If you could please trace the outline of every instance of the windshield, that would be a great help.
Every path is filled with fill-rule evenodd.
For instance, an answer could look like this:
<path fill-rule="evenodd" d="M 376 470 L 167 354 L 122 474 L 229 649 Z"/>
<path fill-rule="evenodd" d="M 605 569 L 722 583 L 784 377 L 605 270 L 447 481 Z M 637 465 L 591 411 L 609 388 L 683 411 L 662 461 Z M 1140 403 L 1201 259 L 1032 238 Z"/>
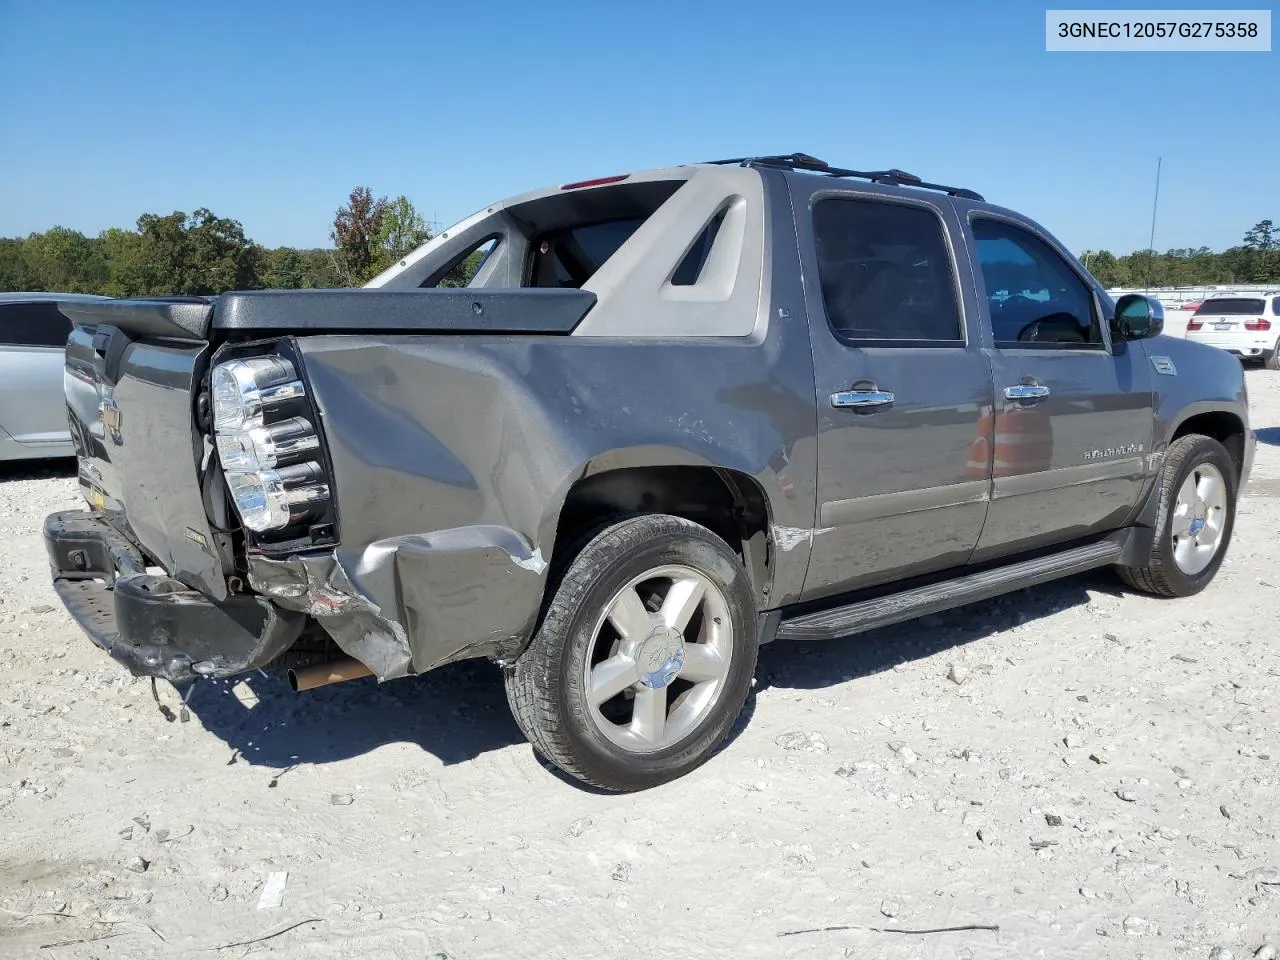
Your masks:
<path fill-rule="evenodd" d="M 1196 315 L 1205 314 L 1228 315 L 1259 314 L 1265 312 L 1265 301 L 1261 299 L 1243 298 L 1225 298 L 1207 301 L 1196 311 Z"/>

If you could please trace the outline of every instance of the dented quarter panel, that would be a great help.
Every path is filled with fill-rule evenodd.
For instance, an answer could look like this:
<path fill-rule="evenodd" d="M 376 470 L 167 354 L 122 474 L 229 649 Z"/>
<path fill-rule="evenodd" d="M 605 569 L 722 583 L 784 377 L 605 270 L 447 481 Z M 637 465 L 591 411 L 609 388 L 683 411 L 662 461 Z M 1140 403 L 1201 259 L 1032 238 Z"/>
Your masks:
<path fill-rule="evenodd" d="M 386 680 L 471 656 L 513 657 L 526 645 L 542 608 L 561 508 L 576 481 L 607 471 L 638 467 L 691 465 L 735 470 L 756 482 L 769 503 L 770 543 L 766 582 L 753 583 L 760 608 L 774 608 L 799 600 L 808 566 L 815 518 L 816 428 L 813 363 L 791 215 L 785 191 L 770 192 L 768 216 L 779 237 L 771 243 L 756 332 L 748 337 L 671 338 L 492 336 L 309 336 L 296 340 L 331 455 L 341 543 L 336 550 L 281 561 L 250 558 L 250 586 L 315 617 L 344 649 Z"/>
<path fill-rule="evenodd" d="M 331 453 L 342 534 L 333 570 L 322 559 L 285 561 L 294 578 L 344 591 L 339 573 L 369 605 L 357 608 L 403 627 L 411 651 L 378 658 L 388 675 L 426 670 L 464 655 L 520 650 L 536 621 L 555 544 L 559 510 L 576 480 L 604 471 L 643 466 L 694 465 L 727 468 L 753 477 L 767 495 L 774 525 L 810 531 L 814 515 L 813 375 L 803 318 L 788 317 L 760 341 L 630 342 L 613 339 L 457 338 L 309 338 L 298 341 Z M 769 606 L 798 598 L 808 561 L 808 540 L 791 534 L 773 550 Z M 335 622 L 347 616 L 309 609 L 347 650 L 382 675 L 383 668 L 352 646 L 368 639 Z M 254 560 L 254 568 L 280 571 L 275 561 Z M 400 641 L 387 635 L 387 650 Z"/>

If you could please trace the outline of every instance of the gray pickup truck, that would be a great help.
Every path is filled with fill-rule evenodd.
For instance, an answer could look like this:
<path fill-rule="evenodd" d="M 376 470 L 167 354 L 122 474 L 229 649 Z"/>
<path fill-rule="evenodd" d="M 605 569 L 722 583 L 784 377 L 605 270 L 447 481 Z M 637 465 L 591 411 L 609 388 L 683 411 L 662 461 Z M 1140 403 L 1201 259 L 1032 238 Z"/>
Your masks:
<path fill-rule="evenodd" d="M 1043 227 L 970 191 L 926 182 L 899 170 L 855 172 L 795 154 L 688 165 L 555 186 L 495 204 L 458 223 L 359 290 L 231 292 L 218 297 L 70 303 L 65 384 L 87 510 L 50 515 L 44 529 L 58 595 L 91 637 L 136 674 L 184 684 L 267 666 L 320 636 L 334 655 L 289 673 L 296 689 L 370 673 L 385 681 L 472 657 L 499 663 L 516 720 L 541 755 L 578 779 L 612 790 L 644 789 L 694 769 L 719 747 L 747 698 L 760 642 L 841 637 L 1106 565 L 1137 590 L 1185 597 L 1205 588 L 1221 564 L 1254 450 L 1241 363 L 1223 351 L 1163 336 L 1160 304 L 1136 294 L 1114 301 Z"/>

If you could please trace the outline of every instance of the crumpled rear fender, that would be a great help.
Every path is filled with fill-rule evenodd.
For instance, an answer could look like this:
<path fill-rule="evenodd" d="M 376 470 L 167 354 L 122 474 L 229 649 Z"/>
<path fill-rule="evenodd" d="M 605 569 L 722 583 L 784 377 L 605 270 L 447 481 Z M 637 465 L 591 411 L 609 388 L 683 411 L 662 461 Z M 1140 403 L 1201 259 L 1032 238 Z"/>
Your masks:
<path fill-rule="evenodd" d="M 290 609 L 304 610 L 321 623 L 341 647 L 385 680 L 471 656 L 511 657 L 523 650 L 540 615 L 562 507 L 575 483 L 596 472 L 635 467 L 689 465 L 727 469 L 750 477 L 765 492 L 772 526 L 807 533 L 774 550 L 770 598 L 780 604 L 799 594 L 808 561 L 808 532 L 813 527 L 816 417 L 807 326 L 793 323 L 759 340 L 692 340 L 643 344 L 602 338 L 485 336 L 307 337 L 297 341 L 331 456 L 340 545 L 336 550 L 278 560 L 252 556 L 249 562 L 249 584 Z"/>
<path fill-rule="evenodd" d="M 249 585 L 285 608 L 310 614 L 346 653 L 366 664 L 381 680 L 422 672 L 464 657 L 515 654 L 526 641 L 542 595 L 546 562 L 512 531 L 500 527 L 476 526 L 377 541 L 360 552 L 349 552 L 346 562 L 335 552 L 297 555 L 281 561 L 257 556 L 249 559 Z"/>

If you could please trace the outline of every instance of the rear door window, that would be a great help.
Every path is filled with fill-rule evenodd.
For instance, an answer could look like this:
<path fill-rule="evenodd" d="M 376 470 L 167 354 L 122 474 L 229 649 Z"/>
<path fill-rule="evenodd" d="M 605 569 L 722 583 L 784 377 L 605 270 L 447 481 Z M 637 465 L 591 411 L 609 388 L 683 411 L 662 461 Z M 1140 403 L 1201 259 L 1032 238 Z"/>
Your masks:
<path fill-rule="evenodd" d="M 72 326 L 69 320 L 60 313 L 55 301 L 36 301 L 36 302 L 0 304 L 0 346 L 54 347 L 65 348 Z"/>
<path fill-rule="evenodd" d="M 836 337 L 849 344 L 872 344 L 883 341 L 955 344 L 964 340 L 952 261 L 940 217 L 928 207 L 859 198 L 828 197 L 815 203 L 812 215 L 820 285 L 829 324 Z"/>
<path fill-rule="evenodd" d="M 1204 302 L 1196 312 L 1197 314 L 1224 315 L 1257 315 L 1265 312 L 1266 304 L 1264 299 L 1244 298 L 1221 298 Z"/>

